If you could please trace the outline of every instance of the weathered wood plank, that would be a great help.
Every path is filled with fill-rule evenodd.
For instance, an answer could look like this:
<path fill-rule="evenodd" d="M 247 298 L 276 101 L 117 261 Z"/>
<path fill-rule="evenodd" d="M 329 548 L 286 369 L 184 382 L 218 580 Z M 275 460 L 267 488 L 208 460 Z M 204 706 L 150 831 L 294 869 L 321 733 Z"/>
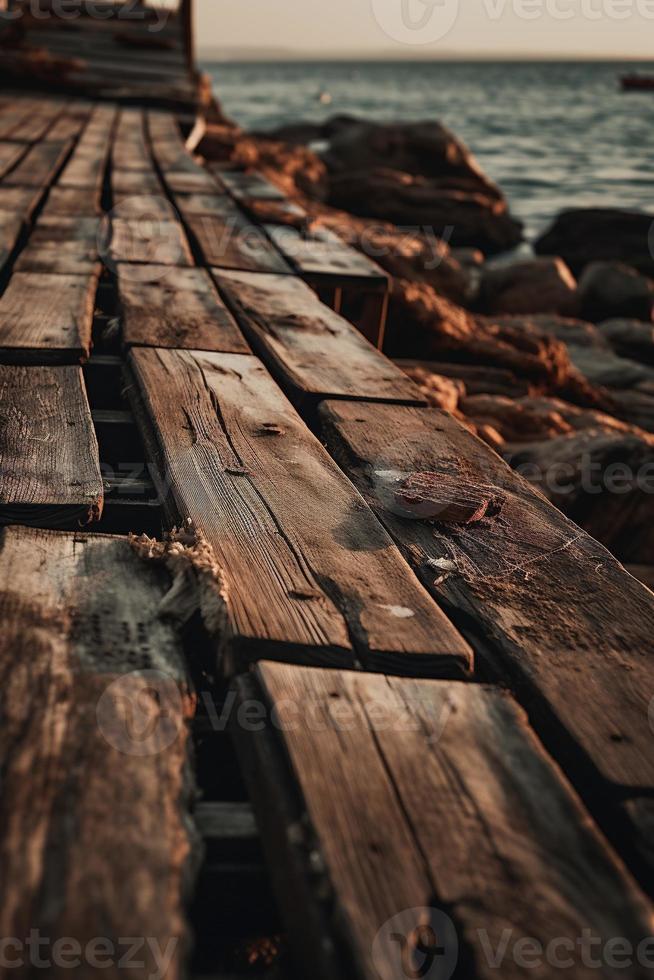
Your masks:
<path fill-rule="evenodd" d="M 213 172 L 229 192 L 238 200 L 246 200 L 251 199 L 255 200 L 282 201 L 286 200 L 284 192 L 268 181 L 258 172 L 231 171 L 220 168 L 214 168 Z"/>
<path fill-rule="evenodd" d="M 280 201 L 263 199 L 243 199 L 238 202 L 257 224 L 266 225 L 280 225 L 294 228 L 304 233 L 308 232 L 311 224 L 311 220 L 307 212 L 297 204 L 289 200 Z"/>
<path fill-rule="evenodd" d="M 17 272 L 12 276 L 5 292 L 0 299 L 0 363 L 30 363 L 35 364 L 76 363 L 90 355 L 94 301 L 97 285 L 96 273 L 78 276 Z"/>
<path fill-rule="evenodd" d="M 29 238 L 29 244 L 38 246 L 55 244 L 60 245 L 79 245 L 89 248 L 97 247 L 101 224 L 99 217 L 70 217 L 62 215 L 42 214 L 39 218 Z"/>
<path fill-rule="evenodd" d="M 87 189 L 98 189 L 102 186 L 107 166 L 110 148 L 111 135 L 116 116 L 116 108 L 111 106 L 98 106 L 94 110 L 81 138 L 71 158 L 60 177 L 59 184 L 63 187 L 75 187 Z"/>
<path fill-rule="evenodd" d="M 152 135 L 152 152 L 159 168 L 164 172 L 183 172 L 195 163 L 184 145 L 179 132 L 175 138 L 160 138 Z"/>
<path fill-rule="evenodd" d="M 318 948 L 322 954 L 312 961 L 313 975 L 322 980 L 354 975 L 371 980 L 394 980 L 403 976 L 462 976 L 483 979 L 522 980 L 527 972 L 544 980 L 554 975 L 550 943 L 569 980 L 587 980 L 594 974 L 580 946 L 584 935 L 593 935 L 597 952 L 617 936 L 631 943 L 633 977 L 644 978 L 650 970 L 636 959 L 636 949 L 650 931 L 651 907 L 595 828 L 577 798 L 528 727 L 525 716 L 507 696 L 496 690 L 462 683 L 408 680 L 365 674 L 262 663 L 253 676 L 236 681 L 241 702 L 264 704 L 268 730 L 259 734 L 233 727 L 287 926 L 301 963 Z M 290 780 L 297 785 L 292 796 L 284 794 Z M 520 954 L 529 943 L 529 963 Z"/>
<path fill-rule="evenodd" d="M 152 169 L 152 163 L 146 142 L 144 124 L 144 114 L 142 110 L 136 109 L 123 109 L 121 113 L 112 150 L 113 167 L 117 170 L 124 171 L 148 171 Z"/>
<path fill-rule="evenodd" d="M 208 194 L 215 194 L 217 190 L 216 180 L 209 173 L 199 166 L 192 170 L 187 161 L 183 168 L 178 160 L 176 169 L 163 169 L 163 178 L 170 191 L 174 194 L 185 193 Z"/>
<path fill-rule="evenodd" d="M 178 125 L 175 117 L 171 112 L 152 110 L 147 113 L 147 124 L 151 139 L 155 144 L 159 145 L 168 143 L 183 150 L 183 143 L 180 129 Z"/>
<path fill-rule="evenodd" d="M 654 788 L 654 755 L 647 710 L 654 684 L 652 633 L 654 594 L 633 579 L 607 551 L 537 493 L 488 448 L 445 412 L 383 406 L 372 407 L 333 402 L 320 406 L 323 431 L 331 451 L 373 507 L 431 593 L 477 636 L 479 647 L 499 676 L 511 682 L 543 732 L 556 742 L 567 767 L 607 805 L 619 797 L 618 787 Z M 443 519 L 443 481 L 454 503 L 472 495 L 487 501 L 486 516 L 466 525 Z"/>
<path fill-rule="evenodd" d="M 75 527 L 100 517 L 103 504 L 103 488 L 99 465 L 98 446 L 93 427 L 81 370 L 76 367 L 47 368 L 0 365 L 0 414 L 2 418 L 0 429 L 0 521 L 56 527 Z"/>
<path fill-rule="evenodd" d="M 128 389 L 140 427 L 149 445 L 150 462 L 172 521 L 190 518 L 210 543 L 223 584 L 222 596 L 213 596 L 224 622 L 217 644 L 228 671 L 247 660 L 266 656 L 352 666 L 355 657 L 369 667 L 448 676 L 464 673 L 470 666 L 470 650 L 413 576 L 382 528 L 312 434 L 307 429 L 257 359 L 246 355 L 132 348 L 129 361 L 133 379 Z"/>
<path fill-rule="evenodd" d="M 327 285 L 357 285 L 368 289 L 375 288 L 385 292 L 388 288 L 388 275 L 371 259 L 354 249 L 328 229 L 317 227 L 305 232 L 291 226 L 278 224 L 264 224 L 266 231 L 280 251 L 295 268 L 315 286 Z"/>
<path fill-rule="evenodd" d="M 55 140 L 66 140 L 77 139 L 87 123 L 90 113 L 90 105 L 85 109 L 75 104 L 75 109 L 68 108 L 54 123 L 47 131 L 44 137 L 47 141 Z"/>
<path fill-rule="evenodd" d="M 27 118 L 30 114 L 27 106 L 8 106 L 4 110 L 0 119 L 0 140 L 9 141 L 13 141 L 13 133 L 21 124 L 22 120 Z M 28 138 L 22 142 L 28 143 L 32 141 Z M 14 142 L 21 142 L 17 140 Z"/>
<path fill-rule="evenodd" d="M 50 191 L 42 215 L 59 215 L 67 217 L 93 217 L 101 214 L 100 197 L 100 189 L 96 187 L 88 188 L 67 188 L 56 185 Z"/>
<path fill-rule="evenodd" d="M 111 177 L 112 189 L 114 196 L 119 198 L 132 195 L 147 196 L 164 196 L 164 190 L 160 180 L 153 168 L 149 170 L 138 171 L 132 170 L 114 170 Z"/>
<path fill-rule="evenodd" d="M 136 279 L 132 265 L 118 264 L 118 296 L 122 307 L 123 341 L 127 345 L 181 348 L 238 353 L 249 353 L 249 348 L 234 319 L 221 300 L 207 271 L 202 269 L 164 266 L 139 267 Z"/>
<path fill-rule="evenodd" d="M 19 215 L 24 221 L 29 221 L 41 200 L 44 192 L 42 188 L 16 187 L 7 187 L 3 183 L 0 187 L 0 211 L 13 213 Z"/>
<path fill-rule="evenodd" d="M 185 209 L 187 200 L 179 195 L 175 199 L 186 223 L 197 242 L 206 264 L 221 268 L 261 272 L 290 274 L 292 270 L 262 230 L 250 222 L 239 208 L 226 196 L 216 199 L 216 209 L 211 215 L 194 213 Z"/>
<path fill-rule="evenodd" d="M 21 99 L 19 104 L 13 105 L 10 112 L 4 115 L 0 123 L 0 139 L 33 143 L 43 139 L 47 131 L 62 111 L 64 103 L 56 101 L 49 101 L 42 99 Z M 7 53 L 3 51 L 3 59 Z"/>
<path fill-rule="evenodd" d="M 127 262 L 176 266 L 188 266 L 193 264 L 190 248 L 182 227 L 178 222 L 170 220 L 137 218 L 133 219 L 114 218 L 111 223 L 111 242 L 107 254 L 112 262 Z"/>
<path fill-rule="evenodd" d="M 224 215 L 224 210 L 223 206 L 224 194 L 215 193 L 211 194 L 184 194 L 176 195 L 176 204 L 182 214 L 197 215 L 206 215 L 216 217 L 221 220 Z"/>
<path fill-rule="evenodd" d="M 18 257 L 13 268 L 15 272 L 45 273 L 51 275 L 95 276 L 99 277 L 101 270 L 98 259 L 97 245 L 90 246 L 75 242 L 47 242 L 43 244 L 28 244 Z"/>
<path fill-rule="evenodd" d="M 321 303 L 311 289 L 297 277 L 264 275 L 213 269 L 219 288 L 233 310 L 247 338 L 296 401 L 316 401 L 328 397 L 420 404 L 423 398 L 409 378 L 373 347 L 351 324 Z"/>
<path fill-rule="evenodd" d="M 71 964 L 71 943 L 80 945 L 81 974 L 119 978 L 119 960 L 135 951 L 128 973 L 140 977 L 164 975 L 160 954 L 170 959 L 165 976 L 180 977 L 190 938 L 184 907 L 196 843 L 189 812 L 193 785 L 190 773 L 187 722 L 192 706 L 179 638 L 173 625 L 158 614 L 169 581 L 163 569 L 145 566 L 124 538 L 8 527 L 0 533 L 0 656 L 2 728 L 0 738 L 3 790 L 0 805 L 0 928 L 4 936 L 29 937 L 31 929 L 50 942 L 38 952 L 50 963 L 63 943 L 61 965 L 45 971 L 51 976 L 66 974 Z M 15 971 L 22 977 L 35 969 L 25 948 L 25 968 Z"/>
<path fill-rule="evenodd" d="M 27 145 L 13 142 L 0 142 L 0 179 L 4 177 L 19 161 L 28 149 Z"/>
<path fill-rule="evenodd" d="M 13 213 L 0 211 L 0 272 L 15 249 L 23 229 L 23 222 L 20 216 Z"/>
<path fill-rule="evenodd" d="M 45 187 L 50 184 L 63 163 L 73 144 L 69 141 L 38 142 L 31 148 L 18 165 L 8 175 L 3 178 L 3 186 L 12 187 Z"/>
<path fill-rule="evenodd" d="M 173 205 L 164 195 L 161 189 L 157 193 L 120 195 L 114 196 L 114 205 L 112 209 L 112 219 L 122 219 L 144 221 L 179 221 L 179 216 Z"/>
<path fill-rule="evenodd" d="M 66 188 L 76 188 L 92 190 L 99 192 L 103 183 L 107 162 L 109 143 L 103 145 L 91 146 L 79 145 L 72 158 L 65 168 L 59 180 L 60 186 Z"/>

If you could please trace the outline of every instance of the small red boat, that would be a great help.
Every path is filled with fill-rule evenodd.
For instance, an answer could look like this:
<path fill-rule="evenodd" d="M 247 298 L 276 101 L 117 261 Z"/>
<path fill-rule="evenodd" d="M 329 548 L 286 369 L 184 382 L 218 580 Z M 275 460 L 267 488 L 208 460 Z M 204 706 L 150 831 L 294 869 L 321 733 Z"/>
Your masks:
<path fill-rule="evenodd" d="M 649 75 L 634 74 L 621 76 L 621 83 L 623 90 L 634 91 L 654 91 L 654 75 Z"/>

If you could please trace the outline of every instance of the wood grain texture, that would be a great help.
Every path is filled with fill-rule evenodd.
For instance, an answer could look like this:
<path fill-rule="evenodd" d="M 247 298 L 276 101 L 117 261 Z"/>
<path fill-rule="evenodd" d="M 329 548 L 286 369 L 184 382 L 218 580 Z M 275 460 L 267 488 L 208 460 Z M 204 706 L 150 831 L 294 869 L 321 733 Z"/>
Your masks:
<path fill-rule="evenodd" d="M 167 979 L 181 978 L 190 939 L 184 908 L 196 844 L 189 813 L 192 790 L 186 721 L 193 709 L 179 639 L 173 625 L 157 614 L 169 582 L 163 569 L 144 565 L 124 538 L 54 532 L 14 527 L 0 531 L 0 658 L 2 727 L 0 741 L 3 789 L 0 805 L 0 928 L 5 936 L 28 937 L 32 928 L 48 939 L 51 963 L 56 941 L 72 940 L 84 947 L 96 937 L 105 937 L 115 954 L 98 956 L 99 970 L 83 954 L 80 975 L 100 974 L 116 980 L 126 972 L 116 961 L 129 951 L 123 937 L 152 937 L 152 945 L 143 942 L 138 954 L 145 965 L 127 970 L 133 977 L 157 976 L 154 945 L 171 956 Z M 71 972 L 69 956 L 45 972 L 59 980 Z M 25 948 L 24 966 L 6 971 L 23 979 L 34 972 Z"/>
<path fill-rule="evenodd" d="M 22 250 L 13 267 L 14 272 L 20 272 L 41 273 L 50 275 L 99 276 L 101 271 L 98 261 L 98 252 L 96 246 L 86 246 L 82 243 L 58 243 L 52 242 L 41 244 L 28 244 L 26 248 Z"/>
<path fill-rule="evenodd" d="M 234 319 L 219 296 L 207 271 L 202 269 L 164 266 L 138 267 L 138 278 L 134 278 L 132 265 L 119 264 L 117 271 L 118 290 L 122 316 L 124 344 L 129 345 L 179 348 L 237 353 L 249 353 L 249 348 Z"/>
<path fill-rule="evenodd" d="M 67 188 L 56 185 L 51 189 L 43 211 L 43 216 L 59 215 L 67 217 L 94 217 L 101 215 L 100 196 L 99 188 Z"/>
<path fill-rule="evenodd" d="M 188 266 L 193 264 L 191 252 L 182 225 L 175 221 L 156 218 L 126 218 L 114 218 L 111 223 L 111 242 L 107 253 L 111 262 L 127 262 L 176 266 Z"/>
<path fill-rule="evenodd" d="M 69 216 L 54 214 L 41 214 L 29 238 L 29 244 L 38 246 L 43 245 L 49 245 L 53 243 L 68 245 L 73 243 L 80 244 L 88 248 L 97 247 L 98 238 L 100 231 L 101 223 L 99 217 Z"/>
<path fill-rule="evenodd" d="M 109 105 L 96 107 L 86 128 L 59 180 L 60 186 L 87 189 L 100 189 L 103 183 L 107 167 L 112 131 L 116 116 L 116 108 Z"/>
<path fill-rule="evenodd" d="M 32 147 L 21 161 L 3 180 L 3 186 L 32 187 L 37 188 L 49 185 L 60 168 L 72 145 L 70 141 L 39 142 Z"/>
<path fill-rule="evenodd" d="M 118 219 L 136 220 L 143 222 L 163 220 L 179 221 L 179 215 L 169 200 L 164 195 L 160 189 L 157 193 L 132 193 L 127 195 L 121 194 L 114 196 L 114 205 L 112 209 L 112 219 Z"/>
<path fill-rule="evenodd" d="M 15 249 L 21 235 L 23 228 L 23 222 L 21 217 L 11 212 L 6 212 L 0 211 L 0 271 L 2 270 Z"/>
<path fill-rule="evenodd" d="M 107 163 L 109 148 L 109 140 L 103 140 L 99 142 L 87 143 L 80 142 L 71 159 L 67 164 L 59 179 L 59 183 L 62 187 L 86 189 L 97 191 L 101 189 L 104 180 Z"/>
<path fill-rule="evenodd" d="M 55 100 L 19 98 L 8 113 L 4 113 L 0 122 L 0 138 L 13 141 L 33 143 L 43 139 L 52 124 L 62 111 L 64 103 Z M 7 53 L 3 50 L 3 59 Z"/>
<path fill-rule="evenodd" d="M 198 165 L 193 165 L 190 157 L 183 161 L 178 161 L 174 169 L 167 167 L 163 168 L 163 179 L 170 192 L 174 194 L 215 194 L 218 188 L 214 177 Z"/>
<path fill-rule="evenodd" d="M 68 108 L 48 129 L 44 136 L 45 140 L 50 141 L 73 140 L 77 139 L 84 128 L 88 120 L 90 108 L 85 109 L 80 107 L 74 109 Z"/>
<path fill-rule="evenodd" d="M 239 203 L 253 220 L 260 225 L 277 225 L 288 226 L 304 233 L 308 232 L 311 223 L 311 219 L 306 211 L 297 204 L 289 200 L 283 201 L 253 198 L 239 199 Z"/>
<path fill-rule="evenodd" d="M 183 214 L 194 215 L 206 215 L 216 217 L 220 220 L 224 214 L 224 194 L 217 193 L 205 194 L 200 193 L 178 194 L 175 199 L 178 208 Z"/>
<path fill-rule="evenodd" d="M 328 397 L 421 404 L 423 397 L 408 377 L 380 353 L 347 321 L 321 303 L 311 289 L 298 278 L 236 272 L 214 269 L 214 276 L 220 290 L 226 298 L 247 338 L 295 401 L 316 401 Z"/>
<path fill-rule="evenodd" d="M 30 220 L 43 195 L 43 189 L 26 187 L 10 187 L 3 184 L 0 187 L 0 212 L 13 213 L 19 216 L 26 221 Z"/>
<path fill-rule="evenodd" d="M 321 405 L 320 414 L 327 445 L 377 513 L 431 593 L 472 630 L 496 673 L 513 684 L 535 719 L 556 740 L 566 764 L 584 784 L 590 781 L 607 805 L 621 787 L 654 789 L 654 754 L 647 710 L 654 686 L 651 623 L 654 617 L 654 594 L 630 576 L 603 546 L 573 524 L 449 415 L 435 410 L 358 406 L 334 402 Z M 394 488 L 414 473 L 456 476 L 462 488 L 482 488 L 494 503 L 484 518 L 469 526 L 441 523 L 412 505 L 400 506 Z"/>
<path fill-rule="evenodd" d="M 257 359 L 252 356 L 135 348 L 128 359 L 133 379 L 128 390 L 149 451 L 160 492 L 166 497 L 171 521 L 190 518 L 210 543 L 223 581 L 223 598 L 215 597 L 225 623 L 217 643 L 230 671 L 235 662 L 267 656 L 352 666 L 355 657 L 368 667 L 381 666 L 404 673 L 423 672 L 435 676 L 462 674 L 470 667 L 470 650 L 416 580 L 377 521 L 298 416 Z"/>
<path fill-rule="evenodd" d="M 289 262 L 304 276 L 308 277 L 314 285 L 359 285 L 367 289 L 376 288 L 382 291 L 388 289 L 389 277 L 375 262 L 350 246 L 329 229 L 317 227 L 305 232 L 289 225 L 265 224 L 266 232 Z"/>
<path fill-rule="evenodd" d="M 206 264 L 221 268 L 283 274 L 291 274 L 291 269 L 262 229 L 253 224 L 230 198 L 226 196 L 215 198 L 212 214 L 198 214 L 186 209 L 186 198 L 178 195 L 175 200 L 186 223 L 197 243 Z"/>
<path fill-rule="evenodd" d="M 93 312 L 97 281 L 97 272 L 85 275 L 61 275 L 26 272 L 16 272 L 12 276 L 6 290 L 0 299 L 0 363 L 29 363 L 34 364 L 77 363 L 90 355 Z"/>
<path fill-rule="evenodd" d="M 112 149 L 113 169 L 127 171 L 149 171 L 153 167 L 146 141 L 144 125 L 144 112 L 139 109 L 123 109 L 120 114 Z"/>
<path fill-rule="evenodd" d="M 29 146 L 25 144 L 10 142 L 0 142 L 0 178 L 2 178 L 14 167 L 25 153 Z"/>
<path fill-rule="evenodd" d="M 222 185 L 238 200 L 258 200 L 285 201 L 285 195 L 282 190 L 278 188 L 256 171 L 231 171 L 220 168 L 213 170 Z"/>
<path fill-rule="evenodd" d="M 149 170 L 136 171 L 132 170 L 113 170 L 111 178 L 112 191 L 115 197 L 119 198 L 132 195 L 151 196 L 164 195 L 164 189 L 152 165 Z"/>
<path fill-rule="evenodd" d="M 0 523 L 14 522 L 54 527 L 75 527 L 100 517 L 103 504 L 103 487 L 99 464 L 98 444 L 92 422 L 81 370 L 76 367 L 46 368 L 1 365 L 0 374 Z"/>
<path fill-rule="evenodd" d="M 181 132 L 175 116 L 169 112 L 148 111 L 147 116 L 147 128 L 158 162 L 163 169 L 173 167 L 178 159 L 187 155 Z"/>
<path fill-rule="evenodd" d="M 510 698 L 497 690 L 453 682 L 408 680 L 263 662 L 256 669 L 257 686 L 247 677 L 237 681 L 241 701 L 263 697 L 276 716 L 267 736 L 281 742 L 282 756 L 253 733 L 234 728 L 253 800 L 289 929 L 299 950 L 321 949 L 315 965 L 319 978 L 352 975 L 373 980 L 424 975 L 431 962 L 433 975 L 451 976 L 456 963 L 458 976 L 518 980 L 527 974 L 516 943 L 528 936 L 541 945 L 540 963 L 532 956 L 528 975 L 549 980 L 555 972 L 543 951 L 553 940 L 568 944 L 566 979 L 589 980 L 598 972 L 583 962 L 579 941 L 584 929 L 601 939 L 601 949 L 612 937 L 625 937 L 635 950 L 650 930 L 651 908 L 589 819 L 579 801 L 529 729 L 525 717 Z M 284 768 L 284 755 L 301 796 L 296 822 L 284 827 L 283 786 L 273 760 Z M 419 926 L 432 927 L 439 952 L 428 961 L 417 946 Z M 647 967 L 635 965 L 629 975 L 646 977 Z M 336 959 L 339 948 L 347 954 L 345 967 Z M 499 950 L 500 966 L 491 959 Z"/>

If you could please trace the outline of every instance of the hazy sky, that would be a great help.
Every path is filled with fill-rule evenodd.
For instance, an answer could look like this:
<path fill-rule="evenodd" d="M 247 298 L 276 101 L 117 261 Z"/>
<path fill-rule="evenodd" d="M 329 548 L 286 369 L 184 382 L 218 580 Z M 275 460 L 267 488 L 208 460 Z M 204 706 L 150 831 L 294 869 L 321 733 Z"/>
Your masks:
<path fill-rule="evenodd" d="M 259 49 L 263 54 L 279 49 L 314 55 L 357 52 L 369 56 L 380 54 L 399 57 L 457 53 L 494 56 L 504 54 L 546 55 L 551 54 L 605 57 L 654 57 L 654 0 L 196 0 L 199 54 L 211 49 L 220 53 L 245 49 Z"/>

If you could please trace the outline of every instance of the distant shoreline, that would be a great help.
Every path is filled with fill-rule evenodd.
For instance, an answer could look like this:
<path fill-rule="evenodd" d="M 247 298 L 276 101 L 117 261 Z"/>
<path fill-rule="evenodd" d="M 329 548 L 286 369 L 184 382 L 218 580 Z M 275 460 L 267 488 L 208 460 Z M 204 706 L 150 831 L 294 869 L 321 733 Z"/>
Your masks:
<path fill-rule="evenodd" d="M 535 63 L 540 64 L 572 64 L 576 63 L 593 64 L 635 64 L 650 65 L 654 64 L 654 57 L 594 57 L 581 55 L 564 57 L 552 55 L 527 56 L 523 55 L 488 56 L 471 54 L 443 53 L 431 57 L 407 55 L 399 58 L 394 52 L 393 56 L 357 54 L 316 56 L 291 52 L 281 52 L 277 54 L 259 54 L 242 51 L 215 51 L 207 53 L 198 53 L 198 60 L 204 64 L 237 63 L 281 64 L 290 62 L 300 64 L 347 64 L 356 63 L 379 64 L 423 64 L 446 63 L 471 64 L 502 64 L 513 63 L 522 65 Z"/>

